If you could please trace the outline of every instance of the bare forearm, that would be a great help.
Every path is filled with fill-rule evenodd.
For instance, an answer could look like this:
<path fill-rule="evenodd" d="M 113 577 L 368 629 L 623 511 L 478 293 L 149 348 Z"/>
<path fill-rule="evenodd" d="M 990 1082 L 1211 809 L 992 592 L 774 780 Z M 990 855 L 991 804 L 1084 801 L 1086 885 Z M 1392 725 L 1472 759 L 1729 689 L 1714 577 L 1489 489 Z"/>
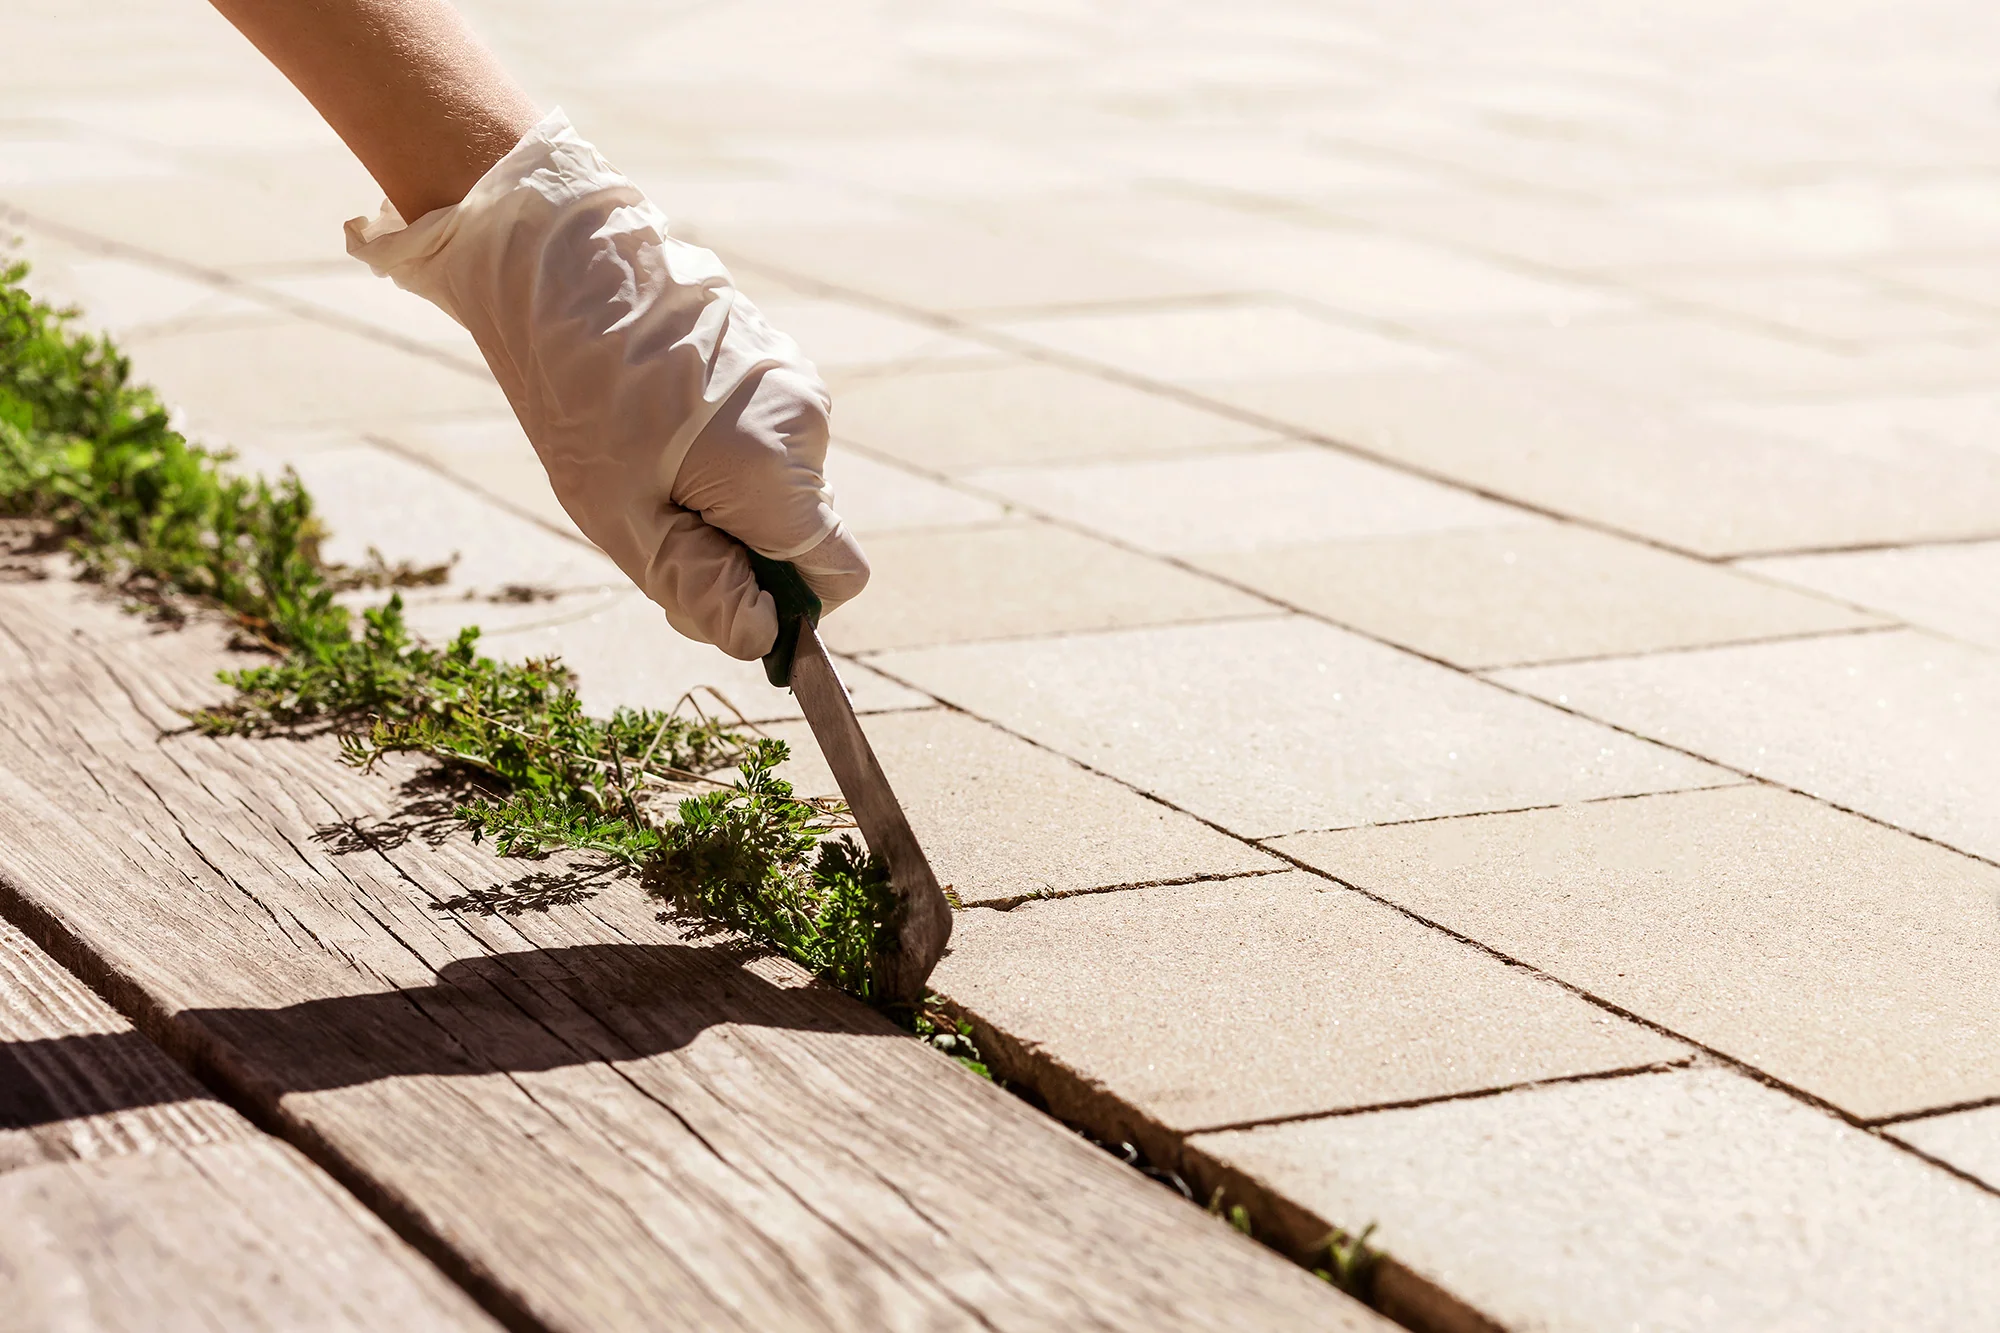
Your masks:
<path fill-rule="evenodd" d="M 306 97 L 349 146 L 406 220 L 454 203 L 538 121 L 541 112 L 446 0 L 211 0 L 216 6 Z"/>

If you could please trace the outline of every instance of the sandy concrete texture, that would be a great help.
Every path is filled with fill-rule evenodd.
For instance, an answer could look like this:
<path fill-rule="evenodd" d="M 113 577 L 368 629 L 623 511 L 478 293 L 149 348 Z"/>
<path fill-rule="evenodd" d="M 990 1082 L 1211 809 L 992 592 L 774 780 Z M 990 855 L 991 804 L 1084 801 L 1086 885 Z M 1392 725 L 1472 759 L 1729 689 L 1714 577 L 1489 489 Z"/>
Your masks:
<path fill-rule="evenodd" d="M 1883 625 L 1883 617 L 1710 563 L 1573 525 L 1534 521 L 1503 526 L 1200 555 L 1197 565 L 1294 606 L 1457 666 L 1478 669 L 1601 656 L 1634 654 Z"/>
<path fill-rule="evenodd" d="M 977 909 L 961 914 L 952 949 L 933 979 L 938 990 L 1075 1078 L 1161 1125 L 1186 1130 L 1458 1094 L 1549 1078 L 1643 1066 L 1684 1057 L 1688 1048 L 1613 1016 L 1544 980 L 1460 945 L 1393 910 L 1310 874 L 1295 872 L 1029 903 L 1005 912 Z"/>
<path fill-rule="evenodd" d="M 1895 630 L 1503 672 L 1496 678 L 1577 711 L 1726 763 L 1976 855 L 2000 858 L 2000 802 L 1976 797 L 2000 790 L 2000 677 L 1991 654 L 1921 632 Z"/>
<path fill-rule="evenodd" d="M 1282 839 L 1273 846 L 1645 1018 L 1727 1054 L 1866 1120 L 2000 1096 L 2000 1056 L 1990 1040 L 1991 1015 L 2000 1001 L 2000 869 L 1787 791 L 1752 785 Z"/>
<path fill-rule="evenodd" d="M 957 646 L 880 655 L 884 671 L 1246 836 L 1265 837 L 1302 830 L 1518 808 L 1588 798 L 1709 785 L 1733 779 L 1708 764 L 1623 736 L 1353 634 L 1296 616 L 1217 624 Z"/>
<path fill-rule="evenodd" d="M 928 709 L 875 715 L 867 724 L 868 737 L 935 871 L 970 905 L 1161 881 L 1282 870 L 1285 863 L 1070 761 L 954 711 Z M 782 774 L 806 794 L 839 794 L 807 727 L 797 723 L 772 729 L 794 749 Z"/>
<path fill-rule="evenodd" d="M 1936 1169 L 1898 1148 L 1733 1072 L 1697 1069 L 1579 1082 L 1474 1099 L 1197 1138 L 1196 1148 L 1252 1177 L 1273 1182 L 1329 1220 L 1352 1231 L 1374 1221 L 1379 1246 L 1506 1327 L 1575 1333 L 1626 1327 L 1692 1333 L 1717 1329 L 1954 1330 L 1983 1325 L 2000 1297 L 2000 1276 L 1977 1258 L 2000 1242 L 2000 1198 Z"/>

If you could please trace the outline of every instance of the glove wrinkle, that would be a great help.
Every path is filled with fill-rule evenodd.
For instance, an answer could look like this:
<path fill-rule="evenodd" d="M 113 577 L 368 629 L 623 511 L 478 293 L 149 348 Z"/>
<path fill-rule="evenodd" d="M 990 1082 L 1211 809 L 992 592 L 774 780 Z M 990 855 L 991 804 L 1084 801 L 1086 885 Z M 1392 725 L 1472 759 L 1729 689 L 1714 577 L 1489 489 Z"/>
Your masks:
<path fill-rule="evenodd" d="M 441 307 L 470 331 L 538 453 L 559 502 L 585 533 L 662 609 L 675 629 L 747 660 L 767 652 L 777 633 L 774 605 L 758 588 L 743 546 L 798 563 L 807 580 L 832 606 L 857 594 L 868 578 L 867 560 L 835 514 L 824 479 L 830 399 L 811 362 L 738 291 L 714 253 L 671 238 L 665 216 L 575 132 L 559 109 L 532 130 L 456 204 L 406 224 L 387 204 L 376 218 L 347 223 L 348 250 L 381 274 Z"/>

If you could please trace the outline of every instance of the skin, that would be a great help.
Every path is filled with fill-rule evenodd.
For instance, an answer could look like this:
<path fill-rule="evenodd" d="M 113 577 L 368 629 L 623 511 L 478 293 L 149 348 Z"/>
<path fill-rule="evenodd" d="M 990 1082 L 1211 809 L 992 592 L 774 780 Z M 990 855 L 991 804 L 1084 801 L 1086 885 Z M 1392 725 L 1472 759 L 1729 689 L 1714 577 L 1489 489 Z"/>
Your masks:
<path fill-rule="evenodd" d="M 359 159 L 406 221 L 455 203 L 540 120 L 542 112 L 446 0 L 213 0 L 215 7 L 301 91 Z"/>

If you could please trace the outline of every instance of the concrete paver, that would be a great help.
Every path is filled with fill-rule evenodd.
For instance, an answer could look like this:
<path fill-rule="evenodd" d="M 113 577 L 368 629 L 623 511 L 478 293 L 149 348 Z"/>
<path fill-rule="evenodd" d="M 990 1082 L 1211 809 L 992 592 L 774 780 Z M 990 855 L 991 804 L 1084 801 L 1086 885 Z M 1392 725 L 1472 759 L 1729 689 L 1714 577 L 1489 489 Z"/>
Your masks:
<path fill-rule="evenodd" d="M 1536 520 L 1511 525 L 1196 556 L 1194 563 L 1286 603 L 1462 667 L 1477 669 L 1598 656 L 1621 655 L 1882 625 L 1884 618 L 1735 573 L 1729 569 L 1579 527 Z"/>
<path fill-rule="evenodd" d="M 603 716 L 620 707 L 671 708 L 688 691 L 712 686 L 748 719 L 761 722 L 802 716 L 790 693 L 770 687 L 760 661 L 741 662 L 678 635 L 668 626 L 660 609 L 633 589 L 609 598 L 595 592 L 556 602 L 506 607 L 456 597 L 412 603 L 406 618 L 413 631 L 433 641 L 446 640 L 465 624 L 478 624 L 487 631 L 479 643 L 483 652 L 509 660 L 556 656 L 579 675 L 579 697 L 588 713 Z M 843 661 L 837 667 L 859 713 L 923 707 L 935 702 L 928 696 L 890 680 L 860 663 Z M 703 707 L 717 713 L 704 696 Z"/>
<path fill-rule="evenodd" d="M 1260 549 L 1337 538 L 1396 535 L 1527 522 L 1532 517 L 1518 510 L 1324 447 L 1306 445 L 1255 449 L 1192 458 L 1055 467 L 999 469 L 968 474 L 967 483 L 1149 551 L 1175 553 Z"/>
<path fill-rule="evenodd" d="M 1507 1327 L 1581 1333 L 1605 1329 L 1953 1330 L 1981 1324 L 2000 1297 L 2000 1277 L 1975 1258 L 2000 1242 L 2000 1198 L 1938 1170 L 1865 1133 L 1733 1072 L 1706 1069 L 1580 1082 L 1475 1099 L 1197 1138 L 1194 1147 L 1256 1179 L 1275 1182 L 1325 1219 L 1352 1230 L 1375 1221 L 1378 1242 L 1398 1259 Z"/>
<path fill-rule="evenodd" d="M 926 709 L 874 716 L 867 727 L 870 740 L 937 875 L 971 905 L 1116 886 L 1282 870 L 1284 862 L 1063 758 L 956 712 Z M 783 775 L 806 794 L 838 795 L 838 789 L 807 728 L 792 723 L 771 729 L 794 749 Z"/>
<path fill-rule="evenodd" d="M 997 327 L 1015 337 L 1131 375 L 1173 384 L 1206 387 L 1244 377 L 1321 376 L 1441 365 L 1449 358 L 1432 348 L 1284 305 L 1265 302 L 1241 302 L 1138 312 L 1090 313 L 1000 323 Z"/>
<path fill-rule="evenodd" d="M 302 319 L 273 317 L 184 328 L 126 340 L 134 369 L 169 400 L 189 404 L 190 425 L 212 437 L 248 436 L 263 428 L 341 425 L 356 427 L 419 414 L 447 415 L 507 411 L 506 398 L 489 377 L 408 353 L 365 337 Z"/>
<path fill-rule="evenodd" d="M 1891 1137 L 1907 1143 L 1994 1188 L 2000 1189 L 2000 1106 L 1986 1106 L 1980 1108 L 1897 1123 L 1886 1130 Z"/>
<path fill-rule="evenodd" d="M 998 366 L 942 370 L 851 383 L 842 390 L 831 421 L 834 436 L 928 470 L 951 473 L 986 467 L 1211 450 L 1271 439 L 1271 431 L 1152 395 L 1093 375 L 1049 365 L 1017 362 Z"/>
<path fill-rule="evenodd" d="M 1765 576 L 1888 613 L 1912 625 L 1945 634 L 1994 651 L 2000 651 L 2000 599 L 1993 591 L 2000 586 L 2000 541 L 1744 561 L 1741 565 Z"/>
<path fill-rule="evenodd" d="M 1742 1061 L 1866 1120 L 2000 1096 L 2000 1055 L 1991 1044 L 1991 1015 L 2000 1000 L 2000 869 L 1793 793 L 1756 785 L 1286 838 L 1274 847 L 1635 1013 Z"/>
<path fill-rule="evenodd" d="M 1419 1099 L 1679 1059 L 1687 1048 L 1608 1014 L 1548 982 L 1467 949 L 1393 910 L 1309 874 L 1295 872 L 1024 904 L 1003 914 L 980 908 L 963 914 L 934 984 L 977 1015 L 1159 1125 L 1188 1129 Z"/>
<path fill-rule="evenodd" d="M 885 671 L 1246 836 L 1525 807 L 1593 797 L 1702 786 L 1734 780 L 1720 770 L 1527 701 L 1350 633 L 1297 617 L 891 652 L 877 659 Z"/>
<path fill-rule="evenodd" d="M 823 638 L 838 652 L 867 652 L 990 639 L 1277 614 L 1277 608 L 1255 597 L 1048 523 L 1017 521 L 985 526 L 886 534 L 866 545 L 873 569 L 867 594 L 826 622 Z"/>
<path fill-rule="evenodd" d="M 1993 536 L 2000 513 L 2000 470 L 1991 459 L 1960 451 L 1892 461 L 1832 452 L 1801 441 L 1698 417 L 1663 402 L 1605 393 L 1582 382 L 1552 382 L 1469 367 L 1441 367 L 1370 374 L 1268 376 L 1206 386 L 1220 400 L 1465 485 L 1697 554 L 1723 556 Z"/>
<path fill-rule="evenodd" d="M 850 529 L 864 537 L 876 534 L 994 522 L 1006 517 L 1005 507 L 990 500 L 948 487 L 912 472 L 837 445 L 828 452 L 827 475 L 839 513 Z"/>
<path fill-rule="evenodd" d="M 1906 629 L 1508 671 L 1495 678 L 1571 709 L 1806 792 L 1975 855 L 2000 859 L 2000 803 L 1972 798 L 1974 793 L 2000 791 L 2000 676 L 1991 653 Z"/>

